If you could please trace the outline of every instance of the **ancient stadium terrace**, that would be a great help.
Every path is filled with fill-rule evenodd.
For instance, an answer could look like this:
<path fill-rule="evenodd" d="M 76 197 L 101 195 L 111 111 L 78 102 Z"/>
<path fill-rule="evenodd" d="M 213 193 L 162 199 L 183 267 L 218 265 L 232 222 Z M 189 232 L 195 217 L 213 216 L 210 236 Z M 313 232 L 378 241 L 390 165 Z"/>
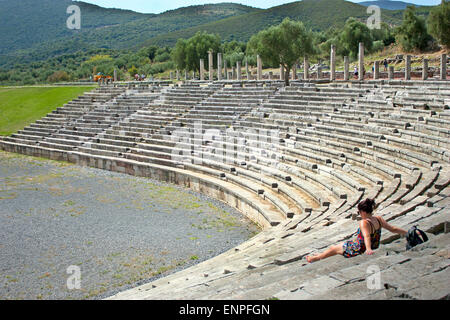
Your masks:
<path fill-rule="evenodd" d="M 263 231 L 245 243 L 212 259 L 144 285 L 115 295 L 111 299 L 440 299 L 450 296 L 449 238 L 450 204 L 450 82 L 431 79 L 424 81 L 389 80 L 339 81 L 293 80 L 287 88 L 282 80 L 255 80 L 182 81 L 175 84 L 167 80 L 137 83 L 115 83 L 102 86 L 70 102 L 12 136 L 0 138 L 1 150 L 57 160 L 171 182 L 203 193 L 233 206 L 260 226 Z M 358 226 L 355 206 L 366 197 L 374 198 L 378 206 L 376 212 L 392 224 L 407 229 L 416 224 L 429 234 L 431 240 L 409 251 L 405 251 L 405 239 L 383 230 L 381 246 L 372 257 L 364 255 L 349 259 L 337 256 L 311 264 L 305 262 L 305 256 L 352 237 Z M 380 272 L 381 285 L 370 288 L 366 280 L 373 267 Z"/>

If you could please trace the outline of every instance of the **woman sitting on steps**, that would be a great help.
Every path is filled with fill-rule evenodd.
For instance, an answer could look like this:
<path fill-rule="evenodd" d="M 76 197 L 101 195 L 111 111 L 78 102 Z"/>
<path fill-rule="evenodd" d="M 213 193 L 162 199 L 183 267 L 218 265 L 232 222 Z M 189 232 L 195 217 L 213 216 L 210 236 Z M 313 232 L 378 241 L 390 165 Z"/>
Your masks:
<path fill-rule="evenodd" d="M 377 249 L 379 247 L 381 236 L 381 229 L 384 228 L 395 234 L 406 235 L 407 231 L 389 224 L 380 216 L 373 216 L 372 214 L 375 204 L 374 200 L 368 198 L 358 204 L 358 212 L 361 216 L 360 227 L 357 231 L 355 240 L 350 240 L 340 244 L 332 246 L 320 254 L 305 257 L 309 263 L 320 260 L 339 254 L 347 258 L 353 257 L 365 253 L 369 255 L 374 254 L 373 249 Z"/>

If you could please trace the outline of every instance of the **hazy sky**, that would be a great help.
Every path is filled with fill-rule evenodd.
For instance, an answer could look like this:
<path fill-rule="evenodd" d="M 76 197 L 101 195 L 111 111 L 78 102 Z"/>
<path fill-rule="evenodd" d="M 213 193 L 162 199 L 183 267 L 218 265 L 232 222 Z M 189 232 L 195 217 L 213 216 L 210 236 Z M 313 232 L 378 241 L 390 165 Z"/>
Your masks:
<path fill-rule="evenodd" d="M 296 0 L 79 0 L 81 1 L 91 3 L 108 8 L 115 8 L 128 9 L 139 12 L 146 13 L 160 13 L 165 11 L 187 6 L 211 3 L 231 2 L 238 3 L 259 8 L 269 8 L 274 6 L 292 2 Z M 439 4 L 442 0 L 403 0 L 406 2 L 424 5 L 434 5 Z M 360 2 L 365 0 L 350 0 L 353 2 Z"/>

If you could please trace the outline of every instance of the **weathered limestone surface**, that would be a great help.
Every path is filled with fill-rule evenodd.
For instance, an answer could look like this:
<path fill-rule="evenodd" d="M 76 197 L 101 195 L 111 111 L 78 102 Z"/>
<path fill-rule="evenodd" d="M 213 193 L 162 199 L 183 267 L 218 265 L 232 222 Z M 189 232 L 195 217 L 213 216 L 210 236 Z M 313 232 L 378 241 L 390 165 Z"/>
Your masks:
<path fill-rule="evenodd" d="M 262 61 L 260 56 L 258 54 L 257 56 L 257 80 L 262 80 Z"/>
<path fill-rule="evenodd" d="M 116 295 L 113 299 L 267 299 L 273 297 L 284 299 L 434 299 L 447 298 L 450 292 L 445 280 L 449 278 L 450 172 L 449 113 L 450 83 L 441 81 L 378 81 L 321 83 L 294 81 L 286 88 L 281 81 L 261 81 L 205 82 L 186 81 L 175 85 L 171 82 L 119 83 L 103 86 L 68 103 L 15 134 L 0 139 L 0 148 L 7 151 L 71 162 L 81 165 L 163 180 L 184 186 L 224 201 L 239 210 L 263 228 L 261 233 L 230 251 L 190 268 Z M 306 263 L 305 257 L 352 238 L 359 224 L 354 215 L 358 202 L 367 197 L 375 198 L 378 205 L 376 212 L 392 224 L 405 229 L 417 225 L 429 234 L 430 241 L 409 251 L 405 251 L 405 239 L 386 230 L 382 231 L 382 243 L 373 256 L 362 255 L 348 260 L 338 256 L 311 264 Z M 379 267 L 379 284 L 369 277 L 368 269 L 375 265 Z M 219 133 L 227 132 L 227 139 L 221 140 Z"/>
<path fill-rule="evenodd" d="M 344 56 L 344 80 L 347 81 L 349 80 L 349 58 L 348 56 Z"/>
<path fill-rule="evenodd" d="M 394 78 L 394 66 L 389 66 L 388 73 L 388 78 L 389 80 L 393 80 Z"/>
<path fill-rule="evenodd" d="M 440 73 L 440 79 L 442 80 L 446 80 L 447 76 L 447 56 L 446 54 L 442 54 L 441 56 Z"/>
<path fill-rule="evenodd" d="M 217 62 L 217 72 L 219 82 L 221 79 L 222 81 L 222 53 L 218 53 Z"/>
<path fill-rule="evenodd" d="M 307 80 L 309 79 L 309 61 L 307 57 L 304 57 L 304 79 Z"/>
<path fill-rule="evenodd" d="M 226 79 L 229 80 L 228 77 L 228 75 L 227 62 L 228 61 L 224 60 L 224 74 Z"/>
<path fill-rule="evenodd" d="M 363 43 L 359 43 L 358 66 L 358 77 L 360 81 L 365 79 L 364 78 L 365 69 L 364 66 L 364 45 Z"/>
<path fill-rule="evenodd" d="M 423 59 L 422 76 L 422 80 L 427 80 L 428 78 L 428 59 L 423 58 L 425 59 Z"/>
<path fill-rule="evenodd" d="M 250 80 L 250 75 L 248 63 L 247 57 L 245 61 L 246 76 L 247 80 Z"/>
<path fill-rule="evenodd" d="M 379 61 L 375 61 L 374 64 L 374 80 L 380 79 L 378 78 L 380 77 L 379 70 Z"/>
<path fill-rule="evenodd" d="M 200 59 L 200 79 L 201 81 L 205 80 L 204 76 L 205 70 L 204 63 L 204 59 Z"/>
<path fill-rule="evenodd" d="M 334 81 L 336 78 L 336 49 L 335 45 L 331 45 L 330 62 L 330 81 Z"/>
<path fill-rule="evenodd" d="M 405 64 L 405 80 L 411 80 L 411 55 L 406 55 Z"/>
<path fill-rule="evenodd" d="M 214 63 L 213 57 L 213 53 L 214 52 L 210 51 L 208 53 L 208 61 L 209 75 L 209 79 L 211 82 L 214 78 L 214 68 L 213 61 Z"/>

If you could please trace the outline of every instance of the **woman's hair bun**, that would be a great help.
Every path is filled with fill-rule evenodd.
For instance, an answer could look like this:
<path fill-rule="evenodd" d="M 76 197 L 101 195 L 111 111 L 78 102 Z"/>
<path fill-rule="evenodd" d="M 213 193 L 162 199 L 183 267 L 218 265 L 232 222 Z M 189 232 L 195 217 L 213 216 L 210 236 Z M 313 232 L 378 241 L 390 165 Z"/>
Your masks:
<path fill-rule="evenodd" d="M 375 206 L 375 200 L 373 199 L 368 198 L 358 204 L 358 209 L 359 211 L 363 211 L 370 214 L 372 213 Z"/>

